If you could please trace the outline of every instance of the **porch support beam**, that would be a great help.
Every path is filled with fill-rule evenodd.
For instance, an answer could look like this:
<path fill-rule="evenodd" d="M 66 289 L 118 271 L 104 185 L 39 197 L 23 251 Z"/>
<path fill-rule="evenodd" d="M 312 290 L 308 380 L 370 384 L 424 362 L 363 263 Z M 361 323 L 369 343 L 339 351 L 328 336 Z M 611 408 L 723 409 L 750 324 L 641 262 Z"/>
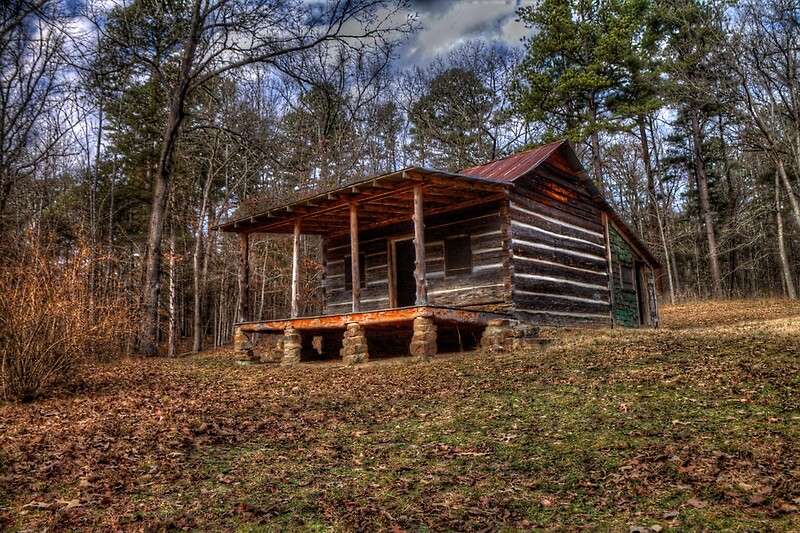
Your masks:
<path fill-rule="evenodd" d="M 356 313 L 360 311 L 360 268 L 359 261 L 360 261 L 358 229 L 358 205 L 354 202 L 350 204 L 350 233 L 351 255 L 352 302 L 352 312 Z"/>
<path fill-rule="evenodd" d="M 413 188 L 414 206 L 413 216 L 415 256 L 415 269 L 414 273 L 416 285 L 416 297 L 415 306 L 422 306 L 428 304 L 425 252 L 424 224 L 423 211 L 423 188 L 421 184 L 415 184 Z"/>
<path fill-rule="evenodd" d="M 250 320 L 249 297 L 249 233 L 240 233 L 240 258 L 239 281 L 239 322 L 246 322 Z"/>
<path fill-rule="evenodd" d="M 296 220 L 294 225 L 293 242 L 292 278 L 291 287 L 291 310 L 290 314 L 291 318 L 297 318 L 299 315 L 299 299 L 300 267 L 300 221 Z"/>

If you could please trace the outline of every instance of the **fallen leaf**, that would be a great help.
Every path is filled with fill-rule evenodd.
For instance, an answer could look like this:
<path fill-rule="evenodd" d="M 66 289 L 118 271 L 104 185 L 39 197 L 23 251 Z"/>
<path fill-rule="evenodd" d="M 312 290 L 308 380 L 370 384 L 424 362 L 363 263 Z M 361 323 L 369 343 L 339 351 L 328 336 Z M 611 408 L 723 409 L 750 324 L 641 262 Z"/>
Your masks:
<path fill-rule="evenodd" d="M 28 509 L 50 509 L 52 506 L 52 504 L 45 502 L 36 501 L 23 505 L 23 508 Z"/>
<path fill-rule="evenodd" d="M 702 509 L 708 506 L 708 502 L 701 500 L 698 499 L 693 497 L 686 502 L 689 505 L 697 509 Z"/>
<path fill-rule="evenodd" d="M 81 507 L 82 505 L 79 499 L 74 499 L 72 500 L 58 500 L 57 504 L 58 503 L 64 505 L 63 509 L 67 511 L 77 507 Z"/>

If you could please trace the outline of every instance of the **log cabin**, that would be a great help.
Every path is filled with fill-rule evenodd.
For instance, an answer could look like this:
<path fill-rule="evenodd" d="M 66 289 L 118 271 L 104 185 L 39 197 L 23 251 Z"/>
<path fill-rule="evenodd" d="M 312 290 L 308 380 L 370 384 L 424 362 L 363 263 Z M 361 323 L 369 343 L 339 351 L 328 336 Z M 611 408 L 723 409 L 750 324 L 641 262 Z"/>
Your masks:
<path fill-rule="evenodd" d="M 238 233 L 241 239 L 240 302 L 235 344 L 243 351 L 251 348 L 248 333 L 278 334 L 269 358 L 286 364 L 297 363 L 315 351 L 341 357 L 348 364 L 359 363 L 380 352 L 407 354 L 421 361 L 437 353 L 480 346 L 498 351 L 534 343 L 540 326 L 601 327 L 654 327 L 659 323 L 655 281 L 660 264 L 633 231 L 617 215 L 588 176 L 568 141 L 559 141 L 454 173 L 413 167 L 358 182 L 221 224 L 221 231 Z M 291 234 L 294 242 L 290 316 L 280 320 L 252 321 L 249 306 L 249 236 L 254 233 Z M 299 242 L 302 234 L 320 236 L 323 267 L 323 308 L 320 316 L 299 317 Z"/>

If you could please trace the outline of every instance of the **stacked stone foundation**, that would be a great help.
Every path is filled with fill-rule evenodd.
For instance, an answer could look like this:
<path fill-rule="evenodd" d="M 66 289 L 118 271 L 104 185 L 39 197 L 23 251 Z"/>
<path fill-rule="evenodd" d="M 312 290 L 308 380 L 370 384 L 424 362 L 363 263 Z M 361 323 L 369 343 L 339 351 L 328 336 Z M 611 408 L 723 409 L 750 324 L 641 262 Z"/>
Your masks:
<path fill-rule="evenodd" d="M 344 334 L 343 341 L 343 346 L 340 352 L 341 357 L 344 364 L 349 365 L 364 363 L 368 361 L 369 357 L 367 342 L 364 329 L 359 323 L 349 323 Z"/>
<path fill-rule="evenodd" d="M 297 329 L 290 327 L 284 330 L 283 349 L 283 353 L 281 361 L 281 365 L 292 365 L 300 362 L 302 350 L 302 338 L 300 333 Z"/>
<path fill-rule="evenodd" d="M 538 328 L 524 324 L 516 320 L 506 319 L 489 320 L 481 339 L 481 347 L 486 351 L 490 353 L 503 353 L 530 347 L 538 345 L 537 338 L 539 332 Z"/>
<path fill-rule="evenodd" d="M 414 319 L 413 326 L 413 334 L 410 346 L 410 354 L 415 362 L 423 362 L 427 361 L 437 353 L 437 327 L 430 318 L 419 317 Z"/>
<path fill-rule="evenodd" d="M 237 355 L 240 359 L 252 361 L 256 361 L 257 359 L 254 354 L 253 345 L 248 336 L 238 328 L 237 329 L 234 334 L 234 349 Z"/>

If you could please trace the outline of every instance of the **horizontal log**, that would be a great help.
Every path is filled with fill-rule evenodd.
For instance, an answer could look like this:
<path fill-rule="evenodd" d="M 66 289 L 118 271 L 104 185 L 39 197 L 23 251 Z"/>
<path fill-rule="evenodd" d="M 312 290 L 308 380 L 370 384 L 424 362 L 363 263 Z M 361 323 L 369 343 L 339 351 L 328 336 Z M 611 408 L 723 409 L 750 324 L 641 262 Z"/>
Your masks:
<path fill-rule="evenodd" d="M 560 187 L 569 189 L 575 192 L 576 194 L 590 202 L 592 201 L 591 196 L 586 188 L 580 180 L 570 171 L 566 171 L 556 166 L 545 163 L 538 167 L 536 172 L 533 177 L 536 180 L 546 180 Z"/>
<path fill-rule="evenodd" d="M 602 232 L 595 231 L 578 226 L 574 226 L 563 220 L 550 217 L 536 211 L 536 209 L 527 209 L 521 205 L 512 204 L 510 208 L 511 213 L 514 220 L 533 226 L 547 232 L 563 235 L 568 237 L 580 239 L 600 245 L 605 247 L 605 238 Z"/>
<path fill-rule="evenodd" d="M 499 218 L 495 214 L 493 220 L 482 219 L 472 220 L 464 220 L 444 228 L 428 228 L 426 231 L 426 240 L 430 242 L 441 242 L 443 239 L 459 235 L 467 235 L 484 234 L 490 232 L 499 230 Z"/>
<path fill-rule="evenodd" d="M 606 314 L 610 313 L 610 304 L 607 300 L 603 301 L 588 300 L 580 298 L 566 297 L 558 295 L 539 293 L 531 293 L 519 291 L 515 291 L 513 300 L 516 308 L 532 311 L 589 314 Z"/>
<path fill-rule="evenodd" d="M 502 235 L 500 227 L 496 228 L 492 228 L 488 231 L 471 235 L 471 242 L 473 251 L 494 248 L 502 246 Z"/>
<path fill-rule="evenodd" d="M 574 267 L 606 272 L 607 270 L 607 263 L 605 257 L 598 257 L 594 255 L 589 255 L 574 253 L 567 253 L 548 245 L 523 242 L 515 242 L 513 245 L 513 258 L 516 268 L 516 258 L 527 258 L 548 261 Z"/>
<path fill-rule="evenodd" d="M 375 299 L 361 300 L 360 304 L 361 308 L 360 311 L 372 311 L 381 309 L 385 309 L 389 307 L 389 301 L 387 297 L 382 299 Z M 331 315 L 344 313 L 348 313 L 352 311 L 352 301 L 326 305 L 323 311 L 323 315 Z"/>
<path fill-rule="evenodd" d="M 385 237 L 378 239 L 371 239 L 367 241 L 363 241 L 359 240 L 359 247 L 361 252 L 367 255 L 387 254 L 387 245 Z M 324 249 L 324 258 L 328 260 L 333 260 L 350 254 L 350 248 L 349 239 L 344 243 L 333 246 L 329 246 Z"/>
<path fill-rule="evenodd" d="M 569 280 L 550 278 L 542 276 L 532 276 L 516 273 L 513 278 L 514 296 L 516 300 L 516 291 L 523 291 L 531 293 L 558 294 L 562 296 L 569 296 L 588 300 L 609 301 L 609 292 L 607 287 L 601 285 L 585 284 L 580 283 Z"/>
<path fill-rule="evenodd" d="M 587 314 L 532 311 L 516 308 L 511 312 L 516 318 L 535 325 L 547 326 L 600 327 L 607 327 L 611 325 L 610 315 L 604 314 Z"/>
<path fill-rule="evenodd" d="M 336 305 L 352 302 L 352 292 L 339 288 L 331 290 L 326 289 L 326 303 L 329 305 Z M 361 301 L 369 300 L 384 299 L 388 300 L 388 281 L 385 285 L 379 286 L 369 286 L 361 289 Z"/>
<path fill-rule="evenodd" d="M 595 244 L 541 233 L 536 231 L 517 222 L 512 222 L 512 233 L 514 238 L 513 243 L 514 247 L 525 243 L 539 247 L 546 246 L 559 250 L 566 254 L 575 255 L 586 255 L 590 257 L 603 259 L 605 256 L 605 248 Z"/>
<path fill-rule="evenodd" d="M 601 222 L 601 218 L 598 211 L 597 216 L 591 216 L 583 211 L 578 211 L 571 209 L 564 204 L 540 196 L 533 193 L 524 196 L 520 193 L 516 192 L 510 195 L 510 201 L 514 204 L 522 207 L 530 211 L 537 212 L 557 220 L 562 220 L 572 225 L 579 227 L 598 233 L 604 233 L 604 229 Z"/>
<path fill-rule="evenodd" d="M 600 211 L 596 204 L 588 198 L 583 198 L 575 197 L 571 192 L 559 187 L 555 186 L 548 182 L 538 183 L 535 181 L 527 181 L 519 184 L 515 192 L 534 200 L 534 201 L 556 206 L 562 210 L 590 220 L 600 218 Z"/>
<path fill-rule="evenodd" d="M 445 290 L 429 290 L 429 295 L 432 305 L 460 306 L 477 305 L 483 305 L 504 302 L 504 287 L 501 283 L 478 287 L 462 287 Z"/>
<path fill-rule="evenodd" d="M 539 260 L 534 260 L 520 257 L 515 265 L 515 272 L 522 274 L 536 274 L 550 277 L 568 279 L 585 283 L 607 285 L 608 281 L 608 277 L 606 271 L 567 266 L 562 264 Z"/>

